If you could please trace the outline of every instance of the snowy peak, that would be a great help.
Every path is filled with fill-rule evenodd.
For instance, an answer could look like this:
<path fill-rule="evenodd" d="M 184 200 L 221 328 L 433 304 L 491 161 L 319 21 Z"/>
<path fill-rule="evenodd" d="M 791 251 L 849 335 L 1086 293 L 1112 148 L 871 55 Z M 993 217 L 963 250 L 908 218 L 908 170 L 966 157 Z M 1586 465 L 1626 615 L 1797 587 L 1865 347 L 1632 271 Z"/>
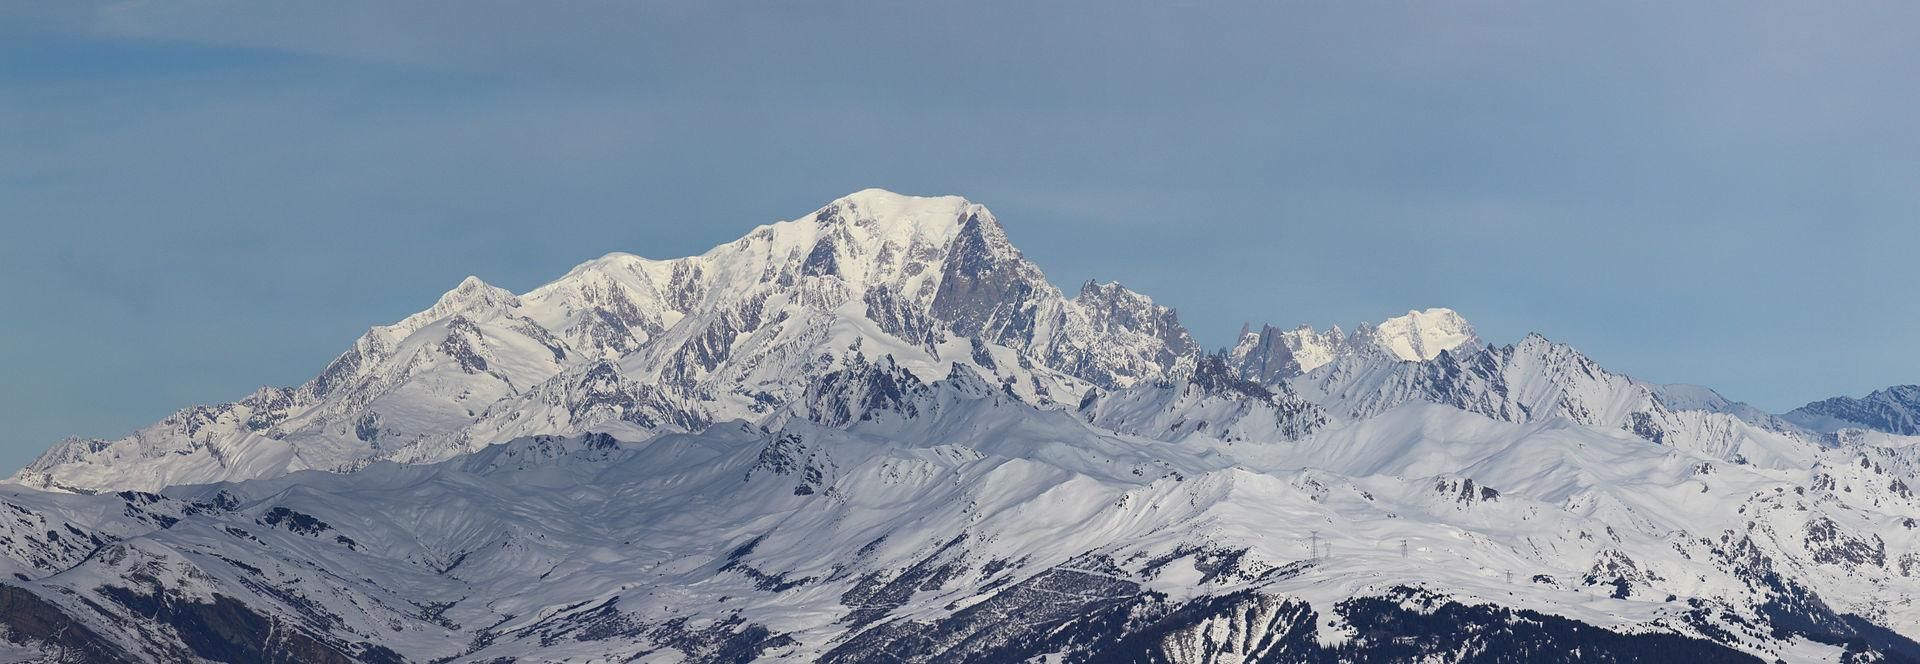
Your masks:
<path fill-rule="evenodd" d="M 1128 289 L 1118 283 L 1101 284 L 1089 279 L 1073 301 L 1101 340 L 1116 343 L 1132 341 L 1147 341 L 1157 353 L 1152 359 L 1154 367 L 1173 367 L 1183 359 L 1196 357 L 1201 349 L 1180 322 L 1174 309 L 1156 303 L 1147 296 Z M 1151 378 L 1152 367 L 1140 367 L 1139 378 Z"/>
<path fill-rule="evenodd" d="M 740 240 L 721 246 L 697 258 L 698 267 L 716 279 L 737 285 L 753 282 L 791 284 L 810 278 L 834 278 L 857 293 L 882 286 L 903 292 L 924 304 L 962 234 L 971 229 L 991 237 L 996 250 L 1013 253 L 997 223 L 985 208 L 957 196 L 927 197 L 909 196 L 871 188 L 839 199 L 800 219 L 761 226 Z"/>
<path fill-rule="evenodd" d="M 1409 311 L 1405 315 L 1389 318 L 1371 328 L 1370 333 L 1373 342 L 1402 360 L 1411 361 L 1426 361 L 1434 359 L 1442 352 L 1479 344 L 1479 339 L 1471 325 L 1462 317 L 1452 310 L 1444 308 L 1431 308 L 1424 311 Z"/>
<path fill-rule="evenodd" d="M 1322 333 L 1305 324 L 1293 329 L 1282 329 L 1264 324 L 1258 333 L 1244 329 L 1236 346 L 1229 350 L 1228 359 L 1248 378 L 1270 384 L 1303 374 L 1332 361 L 1346 343 L 1346 335 L 1337 325 Z"/>
<path fill-rule="evenodd" d="M 1344 357 L 1383 355 L 1400 361 L 1425 362 L 1437 358 L 1442 352 L 1476 348 L 1483 344 L 1470 323 L 1451 309 L 1432 308 L 1386 319 L 1379 324 L 1361 323 L 1350 336 L 1337 326 L 1322 332 L 1304 324 L 1290 330 L 1264 325 L 1259 332 L 1244 331 L 1235 347 L 1229 351 L 1228 359 L 1248 378 L 1267 383 L 1285 380 L 1311 372 Z"/>
<path fill-rule="evenodd" d="M 1178 321 L 1177 313 L 1172 308 L 1157 304 L 1149 297 L 1131 290 L 1116 282 L 1105 284 L 1090 279 L 1084 283 L 1074 301 L 1090 314 L 1103 330 L 1115 327 L 1147 333 L 1183 350 L 1196 348 L 1187 331 Z"/>
<path fill-rule="evenodd" d="M 469 275 L 453 289 L 443 294 L 430 309 L 409 316 L 388 329 L 403 334 L 410 333 L 433 323 L 463 314 L 492 314 L 521 306 L 519 298 L 509 291 L 487 284 L 476 276 Z M 477 319 L 483 315 L 469 315 Z"/>
<path fill-rule="evenodd" d="M 810 274 L 824 274 L 834 267 L 858 268 L 851 271 L 839 271 L 840 276 L 856 281 L 879 280 L 902 276 L 900 272 L 914 269 L 909 266 L 943 252 L 965 226 L 975 223 L 977 217 L 991 218 L 984 208 L 959 197 L 912 197 L 874 189 L 870 189 L 839 199 L 802 221 L 815 225 L 814 244 L 809 250 L 804 270 Z"/>
<path fill-rule="evenodd" d="M 992 220 L 985 208 L 959 196 L 912 196 L 876 188 L 869 188 L 838 199 L 814 215 L 821 223 L 844 223 L 860 229 L 873 237 L 897 240 L 917 236 L 945 242 L 951 239 L 961 226 L 977 214 Z"/>

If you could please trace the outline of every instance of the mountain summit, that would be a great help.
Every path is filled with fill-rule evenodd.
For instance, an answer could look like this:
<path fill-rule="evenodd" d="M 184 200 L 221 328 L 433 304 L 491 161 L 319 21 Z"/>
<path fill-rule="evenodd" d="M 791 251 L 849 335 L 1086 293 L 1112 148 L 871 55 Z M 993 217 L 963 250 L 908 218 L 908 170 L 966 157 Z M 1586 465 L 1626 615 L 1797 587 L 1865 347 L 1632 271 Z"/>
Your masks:
<path fill-rule="evenodd" d="M 1228 353 L 1241 370 L 1264 380 L 1288 379 L 1314 370 L 1342 356 L 1361 354 L 1381 354 L 1404 361 L 1417 362 L 1435 359 L 1442 351 L 1471 349 L 1482 344 L 1474 329 L 1462 316 L 1450 309 L 1430 308 L 1383 320 L 1377 325 L 1362 322 L 1350 336 L 1337 325 L 1322 333 L 1307 325 L 1287 330 L 1264 325 L 1258 332 L 1243 328 L 1239 341 Z"/>

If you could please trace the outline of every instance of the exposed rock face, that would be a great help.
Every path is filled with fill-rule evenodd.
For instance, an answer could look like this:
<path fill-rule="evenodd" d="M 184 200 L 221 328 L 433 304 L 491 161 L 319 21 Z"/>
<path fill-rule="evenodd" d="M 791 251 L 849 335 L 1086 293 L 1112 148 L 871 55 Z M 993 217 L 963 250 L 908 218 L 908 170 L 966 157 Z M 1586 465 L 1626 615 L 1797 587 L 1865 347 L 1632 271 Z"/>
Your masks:
<path fill-rule="evenodd" d="M 965 219 L 947 251 L 947 258 L 930 309 L 933 316 L 948 323 L 956 334 L 1024 350 L 1042 340 L 1034 338 L 1042 319 L 1063 315 L 1064 311 L 1052 308 L 1042 296 L 1051 288 L 1037 268 L 1025 260 L 1006 238 L 998 223 L 986 214 L 970 214 Z"/>

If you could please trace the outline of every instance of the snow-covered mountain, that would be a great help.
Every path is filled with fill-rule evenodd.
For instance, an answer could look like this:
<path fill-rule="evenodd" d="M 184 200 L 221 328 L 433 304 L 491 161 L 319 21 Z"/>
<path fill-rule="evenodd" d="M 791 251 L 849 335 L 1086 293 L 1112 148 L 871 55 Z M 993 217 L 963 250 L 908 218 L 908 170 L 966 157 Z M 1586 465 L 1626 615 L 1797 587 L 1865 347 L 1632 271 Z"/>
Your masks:
<path fill-rule="evenodd" d="M 369 331 L 310 382 L 182 412 L 119 441 L 65 440 L 0 489 L 0 660 L 88 662 L 743 662 L 1919 661 L 1920 438 L 1853 414 L 1842 429 L 1767 414 L 1701 386 L 1651 384 L 1609 371 L 1571 347 L 1533 334 L 1510 345 L 1487 345 L 1459 313 L 1432 308 L 1345 331 L 1263 327 L 1224 351 L 1203 351 L 1169 309 L 1115 284 L 1089 283 L 1069 298 L 1018 253 L 987 209 L 958 198 L 915 198 L 869 189 L 697 256 L 663 261 L 611 254 L 517 296 L 470 277 L 424 312 Z"/>
<path fill-rule="evenodd" d="M 1920 385 L 1902 385 L 1875 391 L 1863 399 L 1843 396 L 1810 403 L 1782 415 L 1784 419 L 1812 430 L 1827 432 L 1835 432 L 1845 429 L 1863 429 L 1909 436 L 1920 436 Z"/>
<path fill-rule="evenodd" d="M 1533 333 L 1512 346 L 1449 349 L 1424 362 L 1409 362 L 1390 355 L 1364 352 L 1342 355 L 1323 366 L 1287 381 L 1300 393 L 1342 418 L 1365 419 L 1404 403 L 1419 401 L 1443 404 L 1503 421 L 1522 422 L 1562 419 L 1596 429 L 1625 431 L 1655 443 L 1695 450 L 1722 459 L 1779 468 L 1803 467 L 1819 445 L 1814 436 L 1772 416 L 1754 415 L 1732 404 L 1712 409 L 1681 409 L 1670 406 L 1661 396 L 1673 392 L 1670 387 L 1645 383 L 1607 370 L 1573 348 Z"/>
<path fill-rule="evenodd" d="M 1265 324 L 1257 333 L 1243 328 L 1239 341 L 1228 351 L 1228 358 L 1237 369 L 1250 377 L 1269 383 L 1292 378 L 1319 368 L 1340 357 L 1381 354 L 1404 361 L 1417 362 L 1431 360 L 1444 351 L 1476 347 L 1482 343 L 1471 325 L 1457 313 L 1449 309 L 1433 308 L 1386 319 L 1377 325 L 1362 322 L 1350 336 L 1336 325 L 1323 333 L 1305 325 L 1290 329 L 1281 329 Z"/>
<path fill-rule="evenodd" d="M 885 354 L 925 379 L 945 376 L 950 360 L 965 363 L 1013 396 L 1042 407 L 1071 407 L 1092 387 L 1120 389 L 1188 372 L 1201 351 L 1171 310 L 1116 284 L 1089 283 L 1069 299 L 1013 247 L 989 210 L 956 197 L 920 198 L 867 189 L 794 221 L 770 224 L 699 256 L 664 261 L 617 253 L 582 264 L 553 282 L 519 296 L 470 277 L 424 312 L 369 331 L 311 381 L 293 388 L 264 388 L 239 402 L 186 409 L 123 440 L 65 440 L 16 475 L 17 483 L 58 490 L 153 489 L 177 484 L 272 477 L 301 469 L 350 470 L 375 460 L 435 461 L 524 435 L 601 431 L 633 438 L 668 431 L 696 431 L 721 420 L 762 418 L 799 395 L 801 378 Z"/>

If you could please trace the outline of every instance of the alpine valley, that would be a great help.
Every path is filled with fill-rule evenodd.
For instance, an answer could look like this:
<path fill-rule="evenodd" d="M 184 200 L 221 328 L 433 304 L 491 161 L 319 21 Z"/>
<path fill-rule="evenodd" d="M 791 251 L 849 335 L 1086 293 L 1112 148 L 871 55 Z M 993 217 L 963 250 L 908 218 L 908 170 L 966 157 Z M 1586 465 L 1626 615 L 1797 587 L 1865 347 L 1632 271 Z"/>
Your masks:
<path fill-rule="evenodd" d="M 956 197 L 921 198 L 868 189 L 695 256 L 664 261 L 611 253 L 521 295 L 468 278 L 422 312 L 368 331 L 308 382 L 184 410 L 119 440 L 66 439 L 0 487 L 0 660 L 62 662 L 1147 662 L 1920 661 L 1920 388 L 1902 386 L 1771 415 L 1698 386 L 1654 384 L 1609 371 L 1571 347 L 1536 335 L 1494 346 L 1451 310 L 1427 309 L 1344 330 L 1259 326 L 1223 350 L 1203 348 L 1168 308 L 1117 284 L 1087 283 L 1069 297 L 1020 254 L 988 209 Z"/>

